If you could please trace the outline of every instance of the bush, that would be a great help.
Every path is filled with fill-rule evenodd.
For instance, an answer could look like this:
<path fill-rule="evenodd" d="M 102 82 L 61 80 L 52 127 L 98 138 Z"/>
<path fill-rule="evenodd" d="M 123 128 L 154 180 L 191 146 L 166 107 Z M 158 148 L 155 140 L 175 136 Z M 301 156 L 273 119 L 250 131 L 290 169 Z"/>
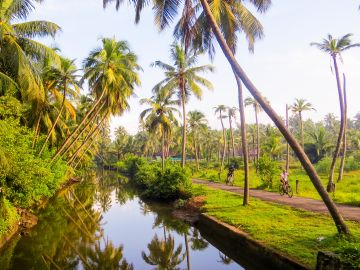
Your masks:
<path fill-rule="evenodd" d="M 228 168 L 229 166 L 230 165 L 233 164 L 236 170 L 237 169 L 238 169 L 242 167 L 244 163 L 243 164 L 243 159 L 239 157 L 234 157 L 236 158 L 230 158 L 230 160 L 229 165 L 225 166 Z"/>
<path fill-rule="evenodd" d="M 189 172 L 176 163 L 166 163 L 164 171 L 162 171 L 160 162 L 154 162 L 150 163 L 143 159 L 139 159 L 133 163 L 136 165 L 130 167 L 135 169 L 132 179 L 136 186 L 143 190 L 141 195 L 148 198 L 160 200 L 175 200 L 181 198 L 182 200 L 191 196 L 191 182 L 189 178 Z"/>
<path fill-rule="evenodd" d="M 360 244 L 358 243 L 356 243 L 346 242 L 340 246 L 336 251 L 337 254 L 339 254 L 342 260 L 343 261 L 350 264 L 356 269 L 360 268 Z"/>
<path fill-rule="evenodd" d="M 351 171 L 359 170 L 360 168 L 360 164 L 358 160 L 356 159 L 358 158 L 352 157 L 349 157 L 345 158 L 344 170 L 348 172 Z"/>
<path fill-rule="evenodd" d="M 269 157 L 265 155 L 260 158 L 259 159 L 257 164 L 258 168 L 258 172 L 261 179 L 264 185 L 264 186 L 269 187 L 271 188 L 273 183 L 274 178 L 280 174 L 280 170 L 277 163 L 269 158 Z"/>
<path fill-rule="evenodd" d="M 19 125 L 18 120 L 11 118 L 3 120 L 0 120 L 0 186 L 4 191 L 5 198 L 17 206 L 28 208 L 44 197 L 51 197 L 59 187 L 61 183 L 65 180 L 67 167 L 63 161 L 59 161 L 51 167 L 50 154 L 47 150 L 41 158 L 32 148 L 33 132 L 29 129 Z"/>
<path fill-rule="evenodd" d="M 329 173 L 332 160 L 332 158 L 328 157 L 326 157 L 322 159 L 315 165 L 315 167 L 318 173 L 323 173 L 321 174 Z"/>

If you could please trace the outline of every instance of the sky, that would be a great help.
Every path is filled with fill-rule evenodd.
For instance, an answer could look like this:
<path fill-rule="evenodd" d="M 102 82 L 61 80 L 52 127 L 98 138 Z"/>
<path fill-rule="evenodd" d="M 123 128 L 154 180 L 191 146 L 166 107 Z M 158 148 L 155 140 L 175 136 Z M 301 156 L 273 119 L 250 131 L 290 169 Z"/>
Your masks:
<path fill-rule="evenodd" d="M 330 67 L 330 57 L 309 44 L 313 42 L 319 42 L 329 34 L 339 37 L 352 32 L 352 42 L 360 42 L 360 18 L 359 1 L 351 0 L 304 0 L 300 1 L 272 0 L 273 4 L 266 14 L 256 14 L 264 27 L 265 37 L 255 44 L 255 53 L 249 54 L 245 40 L 240 37 L 236 58 L 255 85 L 280 115 L 285 116 L 285 104 L 292 104 L 295 98 L 303 98 L 310 102 L 316 110 L 304 113 L 304 118 L 320 121 L 328 112 L 340 116 L 335 77 Z M 142 85 L 135 89 L 136 97 L 130 99 L 131 110 L 120 117 L 113 118 L 111 122 L 111 131 L 120 125 L 125 127 L 131 135 L 138 131 L 139 113 L 147 107 L 139 105 L 139 99 L 152 96 L 151 90 L 155 84 L 164 78 L 163 71 L 149 66 L 157 59 L 170 64 L 169 55 L 170 46 L 173 42 L 172 27 L 159 33 L 153 22 L 153 12 L 149 6 L 142 14 L 140 23 L 135 25 L 133 8 L 125 1 L 117 13 L 114 5 L 109 5 L 104 11 L 101 0 L 45 0 L 42 4 L 37 5 L 29 20 L 48 20 L 58 24 L 62 28 L 62 32 L 56 36 L 55 40 L 47 39 L 42 41 L 49 45 L 57 44 L 64 56 L 76 60 L 77 65 L 81 67 L 82 61 L 92 49 L 100 46 L 101 37 L 114 37 L 119 40 L 127 40 L 132 50 L 137 54 L 143 70 L 140 75 Z M 214 107 L 220 104 L 237 107 L 237 86 L 230 67 L 218 46 L 214 61 L 211 63 L 207 56 L 200 57 L 199 64 L 214 64 L 215 72 L 202 75 L 213 83 L 214 91 L 204 91 L 202 100 L 198 100 L 193 96 L 187 106 L 187 110 L 200 110 L 205 114 L 212 128 L 221 129 L 220 123 L 214 112 Z M 348 113 L 350 118 L 360 111 L 360 47 L 342 53 L 341 72 L 345 72 L 347 77 Z M 255 120 L 253 111 L 249 106 L 246 110 L 246 121 L 251 124 Z M 271 123 L 271 120 L 262 112 L 258 120 L 263 123 Z M 246 90 L 245 97 L 250 95 Z"/>

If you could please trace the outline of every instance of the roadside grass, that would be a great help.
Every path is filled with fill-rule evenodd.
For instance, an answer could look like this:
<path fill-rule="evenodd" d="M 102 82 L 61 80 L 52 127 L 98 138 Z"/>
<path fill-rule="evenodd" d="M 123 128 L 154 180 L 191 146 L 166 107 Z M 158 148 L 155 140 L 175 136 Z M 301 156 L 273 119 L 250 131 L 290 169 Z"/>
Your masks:
<path fill-rule="evenodd" d="M 336 228 L 331 218 L 325 215 L 296 209 L 290 207 L 251 198 L 250 204 L 246 207 L 242 206 L 242 196 L 240 195 L 199 185 L 194 185 L 194 195 L 205 195 L 205 203 L 203 209 L 206 213 L 247 233 L 253 238 L 259 241 L 265 245 L 282 253 L 314 269 L 316 262 L 316 258 L 318 251 L 337 251 L 340 247 L 345 245 L 350 241 L 355 248 L 360 251 L 360 224 L 355 222 L 346 222 L 353 236 L 349 239 L 338 236 Z"/>
<path fill-rule="evenodd" d="M 344 172 L 343 180 L 336 184 L 336 192 L 332 196 L 333 200 L 338 203 L 356 206 L 360 206 L 360 170 L 355 170 L 357 171 Z M 299 180 L 299 193 L 294 195 L 296 196 L 305 197 L 320 200 L 320 198 L 312 183 L 300 164 L 295 163 L 290 167 L 289 182 L 295 192 L 296 180 Z M 217 182 L 225 183 L 227 173 L 227 169 L 223 171 L 219 180 L 218 170 L 211 168 L 202 168 L 198 171 L 194 171 L 192 178 L 195 178 Z M 250 188 L 261 189 L 274 192 L 278 192 L 279 177 L 273 180 L 273 187 L 264 187 L 260 177 L 255 173 L 255 169 L 252 165 L 249 172 Z M 243 182 L 244 175 L 243 170 L 239 169 L 235 171 L 234 178 L 234 185 L 237 186 L 243 187 L 244 183 Z M 319 174 L 323 184 L 326 186 L 328 181 L 328 176 L 324 174 Z M 334 180 L 337 179 L 335 174 Z"/>

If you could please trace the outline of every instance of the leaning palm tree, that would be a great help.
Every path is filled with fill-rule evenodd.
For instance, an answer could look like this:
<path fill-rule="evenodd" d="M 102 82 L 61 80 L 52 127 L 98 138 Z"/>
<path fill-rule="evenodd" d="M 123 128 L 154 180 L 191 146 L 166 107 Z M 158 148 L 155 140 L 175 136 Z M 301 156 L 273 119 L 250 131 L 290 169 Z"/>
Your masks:
<path fill-rule="evenodd" d="M 191 134 L 193 138 L 194 149 L 195 157 L 197 168 L 199 171 L 199 144 L 198 139 L 199 141 L 200 132 L 205 129 L 206 129 L 207 125 L 207 121 L 204 114 L 200 111 L 194 110 L 195 111 L 190 111 L 188 114 L 188 121 Z"/>
<path fill-rule="evenodd" d="M 332 161 L 330 168 L 329 179 L 327 187 L 327 192 L 333 191 L 334 183 L 333 178 L 335 167 L 336 160 L 339 154 L 340 150 L 341 142 L 343 138 L 345 129 L 344 103 L 343 90 L 341 86 L 341 82 L 338 67 L 337 60 L 338 56 L 341 60 L 341 53 L 354 47 L 359 47 L 360 43 L 352 44 L 350 38 L 353 34 L 347 34 L 342 37 L 338 38 L 333 38 L 332 35 L 328 34 L 327 38 L 323 39 L 321 43 L 314 42 L 310 45 L 315 46 L 322 51 L 330 55 L 331 59 L 332 59 L 335 72 L 338 94 L 340 109 L 340 128 L 337 140 L 337 142 Z"/>
<path fill-rule="evenodd" d="M 296 98 L 294 103 L 290 107 L 293 113 L 298 113 L 299 117 L 300 125 L 300 129 L 301 143 L 303 150 L 304 148 L 304 137 L 303 122 L 302 113 L 305 111 L 315 110 L 310 102 L 307 102 L 306 99 L 301 99 Z"/>
<path fill-rule="evenodd" d="M 322 185 L 321 180 L 314 167 L 301 146 L 287 128 L 282 119 L 266 101 L 262 94 L 253 83 L 239 64 L 234 56 L 234 53 L 224 37 L 216 19 L 213 14 L 210 6 L 212 3 L 205 0 L 199 0 L 204 13 L 208 27 L 212 32 L 211 39 L 215 37 L 224 55 L 228 61 L 234 72 L 244 84 L 252 95 L 279 129 L 291 147 L 298 158 L 313 184 L 329 211 L 333 219 L 339 233 L 349 234 L 349 230 L 337 208 L 331 198 Z M 160 2 L 155 2 L 154 7 L 156 18 L 156 24 L 161 25 L 163 29 L 170 24 L 177 13 L 179 6 L 171 1 L 166 1 L 160 5 L 164 8 L 159 8 Z M 271 0 L 263 0 L 259 1 L 248 1 L 256 6 L 258 11 L 263 12 L 267 10 L 271 4 Z M 136 22 L 138 22 L 141 11 L 145 4 L 143 0 L 136 2 Z M 222 1 L 217 3 L 227 3 L 231 7 L 242 6 L 242 3 L 237 2 L 228 2 Z M 186 1 L 184 9 L 192 9 L 192 1 Z M 188 25 L 192 24 L 192 17 L 184 23 Z M 214 45 L 210 47 L 214 54 Z M 211 44 L 210 40 L 206 40 L 207 44 Z M 111 0 L 104 0 L 104 2 L 111 2 Z M 199 9 L 199 5 L 195 8 Z M 120 3 L 122 1 L 116 0 Z M 183 17 L 185 17 L 183 11 Z"/>
<path fill-rule="evenodd" d="M 212 72 L 214 68 L 210 65 L 196 66 L 197 60 L 199 53 L 194 51 L 186 52 L 183 47 L 177 44 L 171 45 L 170 56 L 173 63 L 172 65 L 160 61 L 156 61 L 151 65 L 165 70 L 165 79 L 160 82 L 154 87 L 153 91 L 157 92 L 161 89 L 167 91 L 176 92 L 179 98 L 179 101 L 182 107 L 183 124 L 182 139 L 182 159 L 181 163 L 183 168 L 185 166 L 186 154 L 186 136 L 187 118 L 185 105 L 188 101 L 191 94 L 194 94 L 199 100 L 202 96 L 202 87 L 206 88 L 210 90 L 213 88 L 211 82 L 204 78 L 199 76 L 199 73 L 208 72 L 208 71 Z"/>
<path fill-rule="evenodd" d="M 129 108 L 127 100 L 133 93 L 135 85 L 140 85 L 140 80 L 138 76 L 138 72 L 141 68 L 137 63 L 137 56 L 131 51 L 127 42 L 108 38 L 102 38 L 102 47 L 93 50 L 90 54 L 84 61 L 84 68 L 85 72 L 82 80 L 88 79 L 89 88 L 95 100 L 91 107 L 78 125 L 62 144 L 57 151 L 52 159 L 54 161 L 58 156 L 71 147 L 78 139 L 88 126 L 100 112 L 103 107 L 111 106 L 122 112 Z"/>
<path fill-rule="evenodd" d="M 77 69 L 74 64 L 74 60 L 67 59 L 65 58 L 61 58 L 60 67 L 54 66 L 50 67 L 46 72 L 49 79 L 54 81 L 53 86 L 55 89 L 59 89 L 59 88 L 63 90 L 61 104 L 57 115 L 40 150 L 39 155 L 41 155 L 44 150 L 49 139 L 62 114 L 65 107 L 66 99 L 67 94 L 68 96 L 68 89 L 73 90 L 69 92 L 75 93 L 79 93 L 79 82 L 77 79 L 78 75 L 76 75 Z"/>
<path fill-rule="evenodd" d="M 142 99 L 140 100 L 140 104 L 146 104 L 151 106 L 140 113 L 140 121 L 144 123 L 151 134 L 159 133 L 161 140 L 162 166 L 162 170 L 164 170 L 165 164 L 165 143 L 168 139 L 172 132 L 173 126 L 177 126 L 177 121 L 174 113 L 180 113 L 174 106 L 178 104 L 176 100 L 172 99 L 172 95 L 171 92 L 164 91 L 160 91 L 155 95 L 150 98 Z"/>
<path fill-rule="evenodd" d="M 222 172 L 225 158 L 226 144 L 226 132 L 224 126 L 223 120 L 222 119 L 226 117 L 223 113 L 226 112 L 227 107 L 224 105 L 217 105 L 219 106 L 213 108 L 215 109 L 215 114 L 219 113 L 219 118 L 221 123 L 223 136 L 223 148 L 221 160 L 220 173 Z"/>

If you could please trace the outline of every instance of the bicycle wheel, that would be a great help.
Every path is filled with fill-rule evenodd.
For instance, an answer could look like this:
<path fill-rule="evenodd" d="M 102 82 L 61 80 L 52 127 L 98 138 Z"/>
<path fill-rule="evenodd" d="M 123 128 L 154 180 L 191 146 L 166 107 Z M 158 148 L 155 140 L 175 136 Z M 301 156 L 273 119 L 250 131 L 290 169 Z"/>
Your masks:
<path fill-rule="evenodd" d="M 283 196 L 285 192 L 284 191 L 283 185 L 281 184 L 279 184 L 279 193 L 282 197 Z"/>
<path fill-rule="evenodd" d="M 291 187 L 291 186 L 288 185 L 287 192 L 287 196 L 288 194 L 289 198 L 292 198 L 293 196 L 293 191 Z"/>

